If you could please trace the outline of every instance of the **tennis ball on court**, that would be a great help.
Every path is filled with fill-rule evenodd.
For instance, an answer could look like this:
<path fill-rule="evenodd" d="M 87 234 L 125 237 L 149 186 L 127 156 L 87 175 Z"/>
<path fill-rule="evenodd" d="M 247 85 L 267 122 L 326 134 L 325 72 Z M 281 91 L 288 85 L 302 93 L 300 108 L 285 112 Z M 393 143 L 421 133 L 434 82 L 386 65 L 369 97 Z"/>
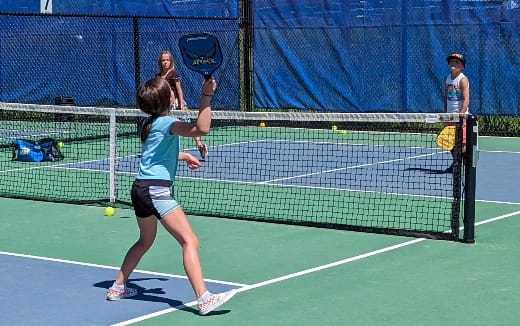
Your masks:
<path fill-rule="evenodd" d="M 339 128 L 335 125 L 332 125 L 332 129 L 331 127 L 332 131 L 335 131 Z"/>
<path fill-rule="evenodd" d="M 261 127 L 265 127 L 266 126 L 265 122 L 261 122 L 259 126 Z"/>
<path fill-rule="evenodd" d="M 347 135 L 348 132 L 346 130 L 342 130 L 341 133 L 343 135 Z"/>
<path fill-rule="evenodd" d="M 58 148 L 63 148 L 64 147 L 64 143 L 60 141 L 60 142 L 57 143 Z"/>
<path fill-rule="evenodd" d="M 115 213 L 115 209 L 113 207 L 109 206 L 110 207 L 106 207 L 105 210 L 105 216 L 113 216 Z"/>

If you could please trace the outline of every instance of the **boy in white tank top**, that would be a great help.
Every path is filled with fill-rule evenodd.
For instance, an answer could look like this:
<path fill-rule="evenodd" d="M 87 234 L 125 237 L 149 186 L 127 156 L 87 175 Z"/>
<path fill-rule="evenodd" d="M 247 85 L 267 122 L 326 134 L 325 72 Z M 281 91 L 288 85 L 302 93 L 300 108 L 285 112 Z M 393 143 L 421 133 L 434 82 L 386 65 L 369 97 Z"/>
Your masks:
<path fill-rule="evenodd" d="M 446 58 L 450 69 L 450 74 L 446 77 L 445 82 L 444 105 L 444 112 L 451 113 L 469 113 L 470 93 L 469 84 L 469 80 L 463 73 L 466 63 L 466 59 L 462 53 L 453 53 Z M 465 153 L 466 149 L 466 119 L 463 122 L 463 127 L 462 152 Z M 451 173 L 453 170 L 453 163 L 445 172 Z"/>
<path fill-rule="evenodd" d="M 446 78 L 445 83 L 444 112 L 451 113 L 469 113 L 468 111 L 470 99 L 469 86 L 469 79 L 462 73 L 465 67 L 466 61 L 465 57 L 459 53 L 454 53 L 447 57 L 447 61 L 450 69 L 450 73 Z"/>

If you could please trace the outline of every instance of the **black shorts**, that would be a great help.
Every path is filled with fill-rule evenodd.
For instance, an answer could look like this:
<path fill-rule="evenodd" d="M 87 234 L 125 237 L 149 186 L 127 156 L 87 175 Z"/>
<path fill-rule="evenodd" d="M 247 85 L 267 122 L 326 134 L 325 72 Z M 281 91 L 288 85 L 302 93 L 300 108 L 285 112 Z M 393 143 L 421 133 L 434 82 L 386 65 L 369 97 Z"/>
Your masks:
<path fill-rule="evenodd" d="M 136 179 L 132 185 L 131 196 L 132 202 L 136 216 L 141 218 L 153 215 L 160 219 L 166 215 L 166 214 L 180 206 L 176 200 L 173 197 L 171 193 L 171 181 L 161 180 L 154 180 Z"/>

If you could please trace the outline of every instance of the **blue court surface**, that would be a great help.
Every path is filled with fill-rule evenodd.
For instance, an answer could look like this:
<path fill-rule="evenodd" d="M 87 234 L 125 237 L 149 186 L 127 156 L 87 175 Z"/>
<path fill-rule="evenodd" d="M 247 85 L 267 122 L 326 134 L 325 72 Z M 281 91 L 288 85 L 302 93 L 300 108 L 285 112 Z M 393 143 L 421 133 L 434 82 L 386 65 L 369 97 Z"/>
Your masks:
<path fill-rule="evenodd" d="M 110 325 L 171 308 L 181 309 L 185 313 L 198 314 L 198 309 L 185 306 L 194 300 L 193 290 L 185 277 L 152 273 L 134 272 L 127 285 L 138 289 L 139 293 L 136 297 L 114 301 L 104 300 L 107 288 L 111 286 L 117 272 L 114 268 L 72 262 L 41 259 L 37 257 L 7 255 L 3 252 L 0 256 L 0 275 L 2 275 L 2 292 L 9 291 L 8 295 L 0 295 L 0 304 L 4 325 Z M 207 282 L 208 289 L 217 293 L 240 287 L 239 284 L 214 282 Z M 20 282 L 29 282 L 34 292 L 17 291 L 17 286 L 10 288 L 6 285 L 15 285 Z M 74 291 L 81 291 L 80 295 Z"/>
<path fill-rule="evenodd" d="M 483 201 L 494 201 L 501 202 L 520 203 L 520 193 L 517 189 L 520 179 L 520 153 L 506 152 L 480 152 L 477 168 L 477 180 L 476 199 Z"/>
<path fill-rule="evenodd" d="M 327 143 L 277 141 L 256 141 L 210 147 L 210 155 L 205 161 L 200 169 L 194 172 L 188 169 L 185 164 L 180 164 L 176 178 L 185 178 L 243 183 L 296 186 L 368 192 L 394 193 L 398 190 L 401 195 L 442 196 L 452 189 L 452 178 L 450 174 L 444 174 L 443 170 L 447 168 L 448 164 L 435 166 L 431 166 L 432 162 L 450 162 L 450 154 L 441 150 L 433 148 L 396 147 L 373 146 Z M 59 167 L 93 171 L 109 171 L 109 159 L 59 165 Z M 117 168 L 120 173 L 134 174 L 138 169 L 139 155 L 117 158 Z M 352 156 L 339 155 L 337 153 L 360 153 Z M 199 156 L 197 150 L 186 150 L 195 156 Z M 416 187 L 418 183 L 432 186 Z M 401 180 L 408 180 L 404 184 Z"/>
<path fill-rule="evenodd" d="M 188 169 L 185 164 L 179 164 L 177 178 L 184 178 L 256 184 L 285 185 L 355 191 L 387 193 L 402 195 L 429 196 L 442 196 L 451 190 L 453 179 L 450 173 L 442 173 L 447 166 L 430 164 L 434 162 L 449 162 L 450 153 L 434 148 L 392 147 L 391 152 L 383 145 L 374 150 L 373 146 L 342 144 L 330 144 L 307 142 L 269 141 L 258 141 L 210 147 L 210 155 L 203 163 L 203 167 L 194 172 Z M 520 167 L 520 154 L 511 152 L 483 152 L 479 154 L 477 169 L 477 200 L 505 202 L 520 202 L 520 194 L 500 185 L 509 180 L 518 180 L 520 172 L 506 167 L 513 162 Z M 109 159 L 59 165 L 61 168 L 82 169 L 107 172 L 109 168 Z M 138 168 L 139 155 L 118 158 L 117 164 L 119 173 L 135 174 Z M 334 155 L 339 152 L 360 153 L 349 157 Z M 198 157 L 198 150 L 192 149 L 187 151 Z M 269 159 L 275 150 L 279 159 Z M 478 173 L 479 170 L 486 171 L 491 170 L 495 173 Z M 495 183 L 497 187 L 481 186 Z M 431 156 L 440 158 L 432 160 Z"/>

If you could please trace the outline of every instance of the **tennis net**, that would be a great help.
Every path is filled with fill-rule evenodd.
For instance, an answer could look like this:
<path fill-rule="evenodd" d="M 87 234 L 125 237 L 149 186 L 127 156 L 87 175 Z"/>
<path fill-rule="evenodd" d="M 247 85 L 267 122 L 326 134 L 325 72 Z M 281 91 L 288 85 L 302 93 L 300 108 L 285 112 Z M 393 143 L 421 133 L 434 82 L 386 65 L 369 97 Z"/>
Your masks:
<path fill-rule="evenodd" d="M 187 213 L 192 214 L 361 231 L 456 240 L 473 241 L 473 232 L 476 150 L 462 150 L 463 122 L 467 116 L 446 114 L 377 114 L 213 111 L 212 131 L 202 139 L 209 147 L 209 154 L 200 169 L 193 171 L 180 163 L 175 184 L 175 195 Z M 136 109 L 102 108 L 0 103 L 0 149 L 2 156 L 0 163 L 0 196 L 70 203 L 130 206 L 130 188 L 139 166 L 140 145 L 136 125 L 145 115 Z M 37 140 L 48 136 L 62 142 L 65 160 L 54 162 L 20 162 L 12 159 L 13 139 Z M 456 126 L 456 143 L 451 153 L 436 146 L 436 136 L 448 122 Z M 195 143 L 191 138 L 182 138 L 183 150 L 199 156 Z M 469 128 L 467 148 L 476 149 L 476 126 Z M 197 111 L 175 111 L 175 116 L 196 119 Z M 461 222 L 465 225 L 464 237 L 458 234 Z"/>

